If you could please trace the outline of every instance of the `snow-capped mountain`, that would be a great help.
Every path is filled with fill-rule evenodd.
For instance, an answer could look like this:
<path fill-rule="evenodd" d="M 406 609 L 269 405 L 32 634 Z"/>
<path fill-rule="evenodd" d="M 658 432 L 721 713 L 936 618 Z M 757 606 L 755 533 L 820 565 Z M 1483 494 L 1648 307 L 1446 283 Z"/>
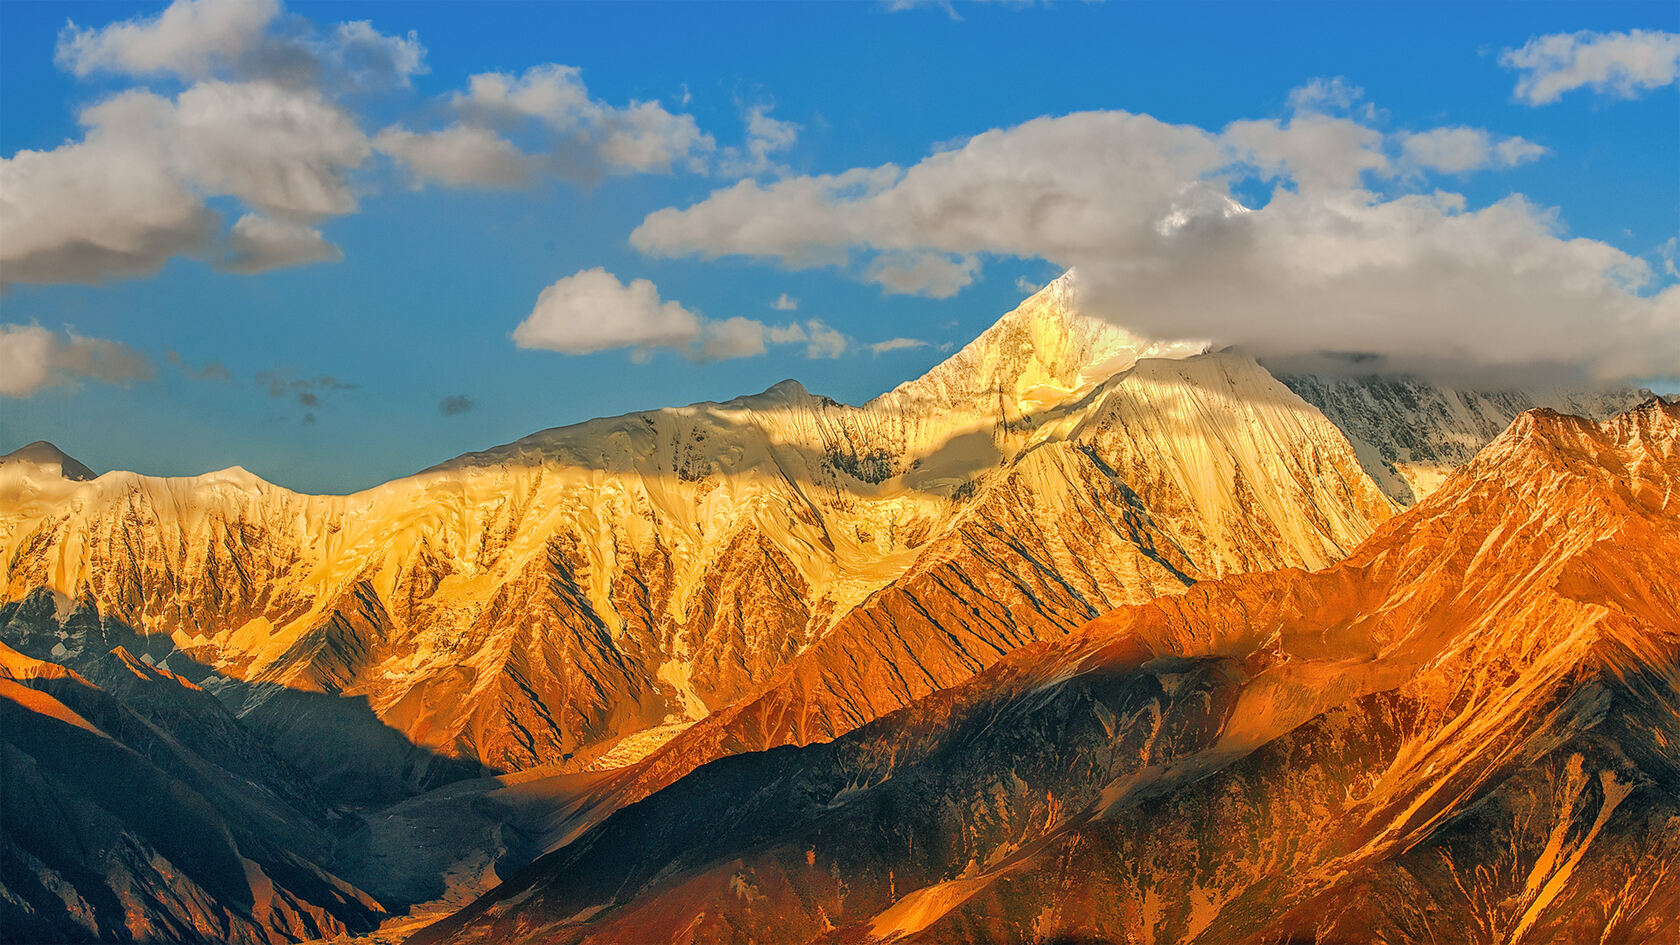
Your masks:
<path fill-rule="evenodd" d="M 1077 314 L 1074 289 L 1064 279 L 1044 289 L 932 372 L 856 408 L 809 394 L 792 381 L 735 401 L 645 412 L 554 429 L 347 497 L 298 495 L 236 468 L 183 480 L 114 473 L 79 482 L 25 454 L 0 465 L 0 491 L 20 497 L 0 517 L 6 601 L 50 590 L 61 614 L 82 606 L 137 633 L 132 645 L 224 695 L 253 724 L 284 735 L 326 781 L 389 793 L 392 758 L 378 753 L 320 754 L 339 720 L 298 721 L 286 693 L 322 692 L 357 701 L 424 751 L 505 771 L 552 763 L 571 770 L 632 759 L 667 734 L 768 684 L 802 652 L 836 652 L 867 623 L 892 622 L 936 668 L 870 703 L 891 707 L 976 670 L 1013 645 L 1202 577 L 1276 565 L 1322 566 L 1339 558 L 1391 512 L 1336 429 L 1247 358 L 1149 344 Z M 812 731 L 835 732 L 874 714 L 859 704 Z M 903 626 L 925 594 L 943 595 L 921 626 Z M 949 640 L 949 654 L 926 651 L 920 636 Z M 51 641 L 73 657 L 88 641 Z M 900 673 L 893 659 L 870 672 Z"/>
<path fill-rule="evenodd" d="M 47 443 L 0 457 L 0 639 L 30 660 L 78 674 L 99 696 L 63 682 L 16 680 L 103 731 L 100 719 L 135 714 L 187 747 L 182 706 L 212 700 L 226 708 L 220 735 L 171 753 L 124 764 L 155 782 L 207 793 L 216 819 L 252 820 L 249 810 L 216 807 L 224 775 L 260 786 L 282 804 L 305 811 L 306 882 L 269 859 L 275 840 L 232 830 L 228 851 L 259 864 L 290 905 L 260 913 L 227 906 L 183 866 L 104 875 L 84 862 L 25 885 L 36 899 L 56 882 L 86 902 L 134 902 L 149 927 L 279 939 L 364 927 L 384 913 L 427 901 L 460 904 L 622 808 L 718 758 L 830 740 L 965 681 L 1022 647 L 1064 638 L 1102 612 L 1182 593 L 1195 582 L 1278 568 L 1324 569 L 1342 558 L 1432 482 L 1421 472 L 1466 460 L 1527 395 L 1473 395 L 1412 382 L 1276 377 L 1238 351 L 1148 342 L 1080 314 L 1072 278 L 1060 278 L 925 375 L 854 408 L 784 382 L 756 395 L 555 428 L 351 496 L 301 496 L 237 468 L 179 480 L 112 472 L 97 476 Z M 122 821 L 88 847 L 88 863 L 138 862 L 163 849 L 152 826 Z M 97 808 L 109 785 L 66 786 Z M 222 891 L 235 902 L 271 902 L 253 891 Z"/>
<path fill-rule="evenodd" d="M 1674 941 L 1680 934 L 1680 792 L 1680 586 L 1668 578 L 1680 551 L 1680 407 L 1654 400 L 1605 423 L 1531 410 L 1423 501 L 1382 526 L 1345 561 L 1314 573 L 1293 569 L 1231 576 L 1109 613 L 1063 639 L 1021 647 L 978 676 L 830 742 L 721 760 L 613 816 L 464 910 L 421 933 L 414 942 L 973 941 Z"/>

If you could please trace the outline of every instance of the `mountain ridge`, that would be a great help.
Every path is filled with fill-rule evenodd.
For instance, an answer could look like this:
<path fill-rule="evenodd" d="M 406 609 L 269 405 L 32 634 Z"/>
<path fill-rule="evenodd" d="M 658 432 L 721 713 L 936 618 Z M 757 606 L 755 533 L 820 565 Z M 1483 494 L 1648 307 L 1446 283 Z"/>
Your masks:
<path fill-rule="evenodd" d="M 414 941 L 667 941 L 751 937 L 782 941 L 1247 940 L 1294 939 L 1439 941 L 1439 929 L 1483 929 L 1492 940 L 1668 940 L 1677 929 L 1671 858 L 1680 853 L 1674 737 L 1680 698 L 1680 599 L 1658 565 L 1680 551 L 1680 407 L 1653 400 L 1605 424 L 1531 410 L 1423 502 L 1381 526 L 1349 559 L 1318 572 L 1243 573 L 1113 612 L 1065 639 L 1025 645 L 973 678 L 828 743 L 717 761 L 605 821 Z M 713 825 L 702 839 L 682 822 Z"/>

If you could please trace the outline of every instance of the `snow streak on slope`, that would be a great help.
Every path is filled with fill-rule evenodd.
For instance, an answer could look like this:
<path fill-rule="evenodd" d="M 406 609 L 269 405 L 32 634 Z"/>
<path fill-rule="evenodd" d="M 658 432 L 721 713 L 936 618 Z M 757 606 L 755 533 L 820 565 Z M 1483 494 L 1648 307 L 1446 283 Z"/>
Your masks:
<path fill-rule="evenodd" d="M 1533 410 L 1427 499 L 1382 527 L 1345 562 L 1311 574 L 1294 569 L 1229 577 L 1107 615 L 1063 641 L 1023 646 L 980 675 L 826 744 L 726 758 L 623 810 L 416 941 L 1373 941 L 1414 942 L 1673 941 L 1680 932 L 1680 753 L 1680 595 L 1667 563 L 1680 558 L 1680 407 L 1653 401 L 1604 424 Z"/>

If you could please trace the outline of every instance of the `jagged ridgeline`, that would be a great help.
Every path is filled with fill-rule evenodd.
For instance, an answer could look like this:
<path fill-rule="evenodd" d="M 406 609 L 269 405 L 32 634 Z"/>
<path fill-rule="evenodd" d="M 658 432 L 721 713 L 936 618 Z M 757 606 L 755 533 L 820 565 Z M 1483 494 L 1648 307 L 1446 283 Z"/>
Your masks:
<path fill-rule="evenodd" d="M 1541 410 L 1530 412 L 1426 500 L 1383 525 L 1344 562 L 1311 574 L 1291 569 L 1223 578 L 1105 615 L 1068 637 L 1021 647 L 978 676 L 825 744 L 741 756 L 709 765 L 605 821 L 414 939 L 415 943 L 770 941 L 774 942 L 1673 942 L 1680 936 L 1680 590 L 1666 565 L 1680 557 L 1680 408 L 1654 400 L 1602 425 Z"/>
<path fill-rule="evenodd" d="M 233 773 L 373 852 L 396 842 L 351 815 L 421 795 L 403 816 L 416 825 L 463 819 L 425 794 L 482 774 L 512 774 L 573 798 L 564 815 L 533 814 L 529 837 L 497 841 L 499 854 L 440 846 L 436 874 L 394 880 L 388 868 L 300 852 L 315 885 L 281 880 L 268 839 L 229 828 L 228 850 L 269 879 L 214 893 L 159 843 L 159 824 L 116 815 L 90 852 L 120 841 L 173 867 L 196 893 L 157 878 L 114 881 L 86 861 L 49 862 L 8 836 L 7 888 L 80 903 L 72 928 L 219 928 L 221 937 L 299 937 L 368 922 L 379 910 L 433 897 L 441 874 L 470 891 L 722 755 L 832 739 L 978 673 L 1021 645 L 1061 638 L 1104 612 L 1235 573 L 1333 565 L 1523 409 L 1543 401 L 1602 414 L 1635 401 L 1632 392 L 1470 394 L 1412 381 L 1274 376 L 1243 353 L 1145 341 L 1081 315 L 1067 276 L 1038 293 L 944 363 L 861 406 L 843 405 L 788 380 L 754 396 L 602 419 L 544 432 L 349 496 L 298 495 L 237 468 L 181 480 L 91 471 L 43 443 L 0 460 L 0 638 L 18 653 L 14 685 L 48 693 L 58 706 L 25 704 L 32 725 L 68 725 L 139 754 L 120 763 L 169 777 L 208 804 L 205 823 L 250 820 L 240 807 L 217 807 L 218 788 L 181 781 L 181 766 Z M 204 748 L 171 728 L 192 714 L 178 700 L 224 710 L 234 746 Z M 162 758 L 99 721 L 127 710 L 176 740 L 185 753 Z M 49 794 L 8 796 L 7 819 Z M 21 765 L 49 742 L 9 742 Z M 164 695 L 131 705 L 132 677 Z M 493 834 L 513 815 L 474 808 Z M 1405 401 L 1404 436 L 1381 420 Z M 224 762 L 265 751 L 255 769 Z"/>

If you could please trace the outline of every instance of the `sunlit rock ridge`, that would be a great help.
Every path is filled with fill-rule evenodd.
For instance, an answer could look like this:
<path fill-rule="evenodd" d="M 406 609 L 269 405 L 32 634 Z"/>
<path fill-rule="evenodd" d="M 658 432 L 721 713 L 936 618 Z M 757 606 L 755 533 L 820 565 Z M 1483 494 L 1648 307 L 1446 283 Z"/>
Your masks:
<path fill-rule="evenodd" d="M 5 847 L 4 921 L 47 937 L 284 941 L 357 930 L 416 903 L 462 904 L 541 854 L 583 836 L 611 815 L 724 756 L 828 741 L 971 678 L 1023 645 L 1062 639 L 1102 613 L 1247 571 L 1332 566 L 1542 394 L 1458 391 L 1414 380 L 1276 377 L 1239 351 L 1148 341 L 1080 314 L 1076 281 L 1060 278 L 928 373 L 855 408 L 809 393 L 792 380 L 733 401 L 642 412 L 553 429 L 349 496 L 298 495 L 237 468 L 176 480 L 90 470 L 43 442 L 0 459 L 0 639 L 11 648 L 5 703 L 9 782 L 6 817 L 32 817 L 72 796 L 74 812 Z M 181 846 L 165 813 L 125 808 L 120 785 L 135 782 L 172 797 L 208 841 Z M 94 768 L 72 766 L 46 746 L 85 742 Z M 1629 402 L 1628 392 L 1566 396 L 1602 412 Z M 1382 418 L 1397 389 L 1423 407 Z M 232 862 L 245 864 L 243 885 L 225 879 Z"/>
<path fill-rule="evenodd" d="M 379 719 L 425 749 L 507 771 L 557 761 L 586 767 L 628 734 L 689 722 L 732 702 L 830 634 L 884 587 L 942 568 L 975 582 L 953 614 L 990 606 L 1003 615 L 1042 595 L 1032 581 L 1054 583 L 1045 626 L 952 628 L 984 638 L 970 668 L 1053 625 L 1059 633 L 1106 609 L 1208 576 L 1280 565 L 1322 566 L 1341 557 L 1391 511 L 1335 428 L 1246 357 L 1148 345 L 1076 313 L 1066 280 L 1042 290 L 942 366 L 858 408 L 841 405 L 788 382 L 734 401 L 638 413 L 551 430 L 350 496 L 301 496 L 236 468 L 183 480 L 114 473 L 79 482 L 20 455 L 0 467 L 5 600 L 51 590 L 61 610 L 84 606 L 139 633 L 149 653 L 212 669 L 217 676 L 365 699 Z"/>
<path fill-rule="evenodd" d="M 1424 501 L 1381 526 L 1345 561 L 1315 573 L 1292 569 L 1225 577 L 1102 616 L 1066 638 L 1021 647 L 981 674 L 826 744 L 727 758 L 618 813 L 415 940 L 419 942 L 1352 942 L 1668 942 L 1680 937 L 1680 587 L 1669 576 L 1680 551 L 1680 407 L 1654 399 L 1605 423 L 1531 410 Z"/>

